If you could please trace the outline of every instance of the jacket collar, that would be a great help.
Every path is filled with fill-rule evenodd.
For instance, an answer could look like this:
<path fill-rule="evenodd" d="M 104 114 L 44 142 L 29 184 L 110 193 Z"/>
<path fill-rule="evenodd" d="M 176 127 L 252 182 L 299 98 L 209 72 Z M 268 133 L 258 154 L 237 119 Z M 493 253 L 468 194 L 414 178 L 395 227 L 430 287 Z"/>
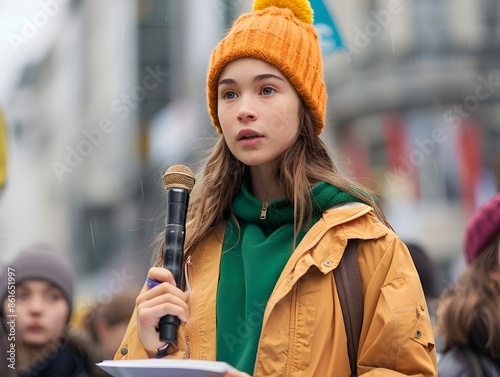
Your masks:
<path fill-rule="evenodd" d="M 306 272 L 311 266 L 315 266 L 325 274 L 330 272 L 337 267 L 344 252 L 346 246 L 349 239 L 358 239 L 362 240 L 377 239 L 384 236 L 388 233 L 388 229 L 381 221 L 376 218 L 372 207 L 362 203 L 356 202 L 335 206 L 324 212 L 322 218 L 312 227 L 308 233 L 300 243 L 284 269 L 283 273 L 293 269 L 301 275 Z M 329 242 L 318 242 L 325 237 L 329 239 Z M 300 260 L 300 266 L 297 264 Z"/>

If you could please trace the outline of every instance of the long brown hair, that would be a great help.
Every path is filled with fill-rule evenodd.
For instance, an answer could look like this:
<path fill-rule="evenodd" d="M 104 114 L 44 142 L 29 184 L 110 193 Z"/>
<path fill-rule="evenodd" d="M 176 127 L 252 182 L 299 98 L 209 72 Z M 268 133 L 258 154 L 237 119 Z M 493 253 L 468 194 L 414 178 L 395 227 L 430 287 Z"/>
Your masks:
<path fill-rule="evenodd" d="M 499 253 L 498 246 L 500 238 L 500 233 L 470 264 L 460 276 L 455 285 L 446 289 L 437 302 L 436 315 L 437 333 L 443 337 L 445 352 L 455 346 L 470 346 L 489 355 L 494 358 L 500 359 L 500 294 L 497 282 L 491 279 L 490 273 L 494 270 L 499 268 Z"/>
<path fill-rule="evenodd" d="M 312 205 L 310 195 L 310 190 L 313 185 L 322 181 L 328 182 L 342 190 L 356 197 L 362 202 L 374 208 L 375 213 L 382 222 L 390 227 L 382 211 L 379 206 L 375 195 L 356 182 L 341 176 L 326 145 L 314 131 L 313 120 L 303 105 L 301 111 L 301 123 L 296 140 L 291 147 L 275 160 L 275 179 L 289 201 L 294 204 L 295 220 L 295 238 L 302 227 L 311 220 Z M 222 222 L 232 215 L 231 204 L 240 187 L 244 176 L 246 167 L 232 155 L 225 141 L 221 136 L 196 177 L 196 183 L 191 193 L 187 219 L 185 246 L 186 256 Z M 161 266 L 163 261 L 162 248 L 160 246 L 155 265 Z"/>

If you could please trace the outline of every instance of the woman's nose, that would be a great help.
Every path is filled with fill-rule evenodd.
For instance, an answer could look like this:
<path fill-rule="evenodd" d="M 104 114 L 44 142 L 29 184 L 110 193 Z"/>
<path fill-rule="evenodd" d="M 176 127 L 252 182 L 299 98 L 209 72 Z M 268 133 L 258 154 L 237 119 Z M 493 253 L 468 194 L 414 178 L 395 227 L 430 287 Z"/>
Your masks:
<path fill-rule="evenodd" d="M 29 311 L 32 313 L 40 313 L 43 309 L 44 304 L 43 301 L 40 297 L 31 297 L 28 304 L 29 306 Z"/>
<path fill-rule="evenodd" d="M 240 100 L 239 107 L 237 114 L 237 117 L 238 121 L 253 121 L 257 119 L 257 112 L 255 106 L 255 101 L 254 101 L 248 96 L 242 96 Z"/>

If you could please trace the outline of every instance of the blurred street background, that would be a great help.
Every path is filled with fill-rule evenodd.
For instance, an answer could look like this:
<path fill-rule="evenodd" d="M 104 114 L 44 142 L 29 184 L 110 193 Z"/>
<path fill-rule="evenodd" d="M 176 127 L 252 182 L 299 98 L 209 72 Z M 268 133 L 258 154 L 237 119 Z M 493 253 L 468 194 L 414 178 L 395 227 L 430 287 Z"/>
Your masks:
<path fill-rule="evenodd" d="M 172 164 L 186 164 L 196 171 L 213 140 L 218 137 L 210 123 L 205 104 L 205 77 L 209 54 L 236 16 L 251 10 L 252 0 L 0 0 L 0 143 L 6 146 L 0 198 L 0 263 L 9 262 L 20 249 L 38 241 L 52 244 L 70 260 L 78 273 L 77 298 L 105 296 L 113 275 L 125 290 L 142 284 L 153 254 L 151 242 L 164 228 L 165 195 L 160 176 Z M 377 192 L 392 225 L 403 240 L 422 244 L 438 268 L 440 288 L 448 284 L 462 267 L 462 234 L 471 211 L 500 190 L 500 3 L 496 0 L 357 0 L 345 1 L 323 0 L 336 29 L 318 23 L 323 41 L 325 73 L 329 95 L 328 124 L 322 136 L 348 173 Z"/>

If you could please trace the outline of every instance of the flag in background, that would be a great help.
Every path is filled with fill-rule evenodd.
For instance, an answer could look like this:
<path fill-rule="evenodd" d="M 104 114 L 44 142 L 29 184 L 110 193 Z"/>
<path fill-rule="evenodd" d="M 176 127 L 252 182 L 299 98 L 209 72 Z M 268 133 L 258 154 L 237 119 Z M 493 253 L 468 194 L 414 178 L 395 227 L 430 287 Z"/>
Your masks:
<path fill-rule="evenodd" d="M 480 127 L 474 119 L 462 120 L 462 122 L 457 130 L 456 148 L 459 172 L 462 205 L 467 214 L 471 214 L 476 206 L 475 202 L 477 185 L 480 177 L 482 163 L 481 152 L 481 132 Z"/>
<path fill-rule="evenodd" d="M 325 3 L 325 0 L 309 0 L 314 11 L 314 25 L 317 31 L 320 41 L 321 48 L 323 55 L 328 55 L 339 49 L 343 49 L 344 45 L 339 32 L 336 26 L 332 16 Z"/>
<path fill-rule="evenodd" d="M 411 194 L 412 199 L 416 199 L 420 198 L 420 192 L 418 166 L 413 165 L 410 158 L 411 144 L 408 127 L 410 127 L 401 113 L 395 112 L 386 114 L 382 119 L 382 130 L 385 140 L 385 145 L 387 156 L 387 166 L 389 171 L 394 172 L 399 178 L 404 180 L 409 194 Z"/>
<path fill-rule="evenodd" d="M 346 167 L 349 171 L 352 178 L 372 191 L 378 191 L 379 187 L 375 180 L 374 173 L 369 165 L 370 158 L 369 155 L 366 138 L 361 130 L 355 124 L 351 124 L 347 127 L 343 127 L 340 146 L 341 154 L 345 160 Z"/>

